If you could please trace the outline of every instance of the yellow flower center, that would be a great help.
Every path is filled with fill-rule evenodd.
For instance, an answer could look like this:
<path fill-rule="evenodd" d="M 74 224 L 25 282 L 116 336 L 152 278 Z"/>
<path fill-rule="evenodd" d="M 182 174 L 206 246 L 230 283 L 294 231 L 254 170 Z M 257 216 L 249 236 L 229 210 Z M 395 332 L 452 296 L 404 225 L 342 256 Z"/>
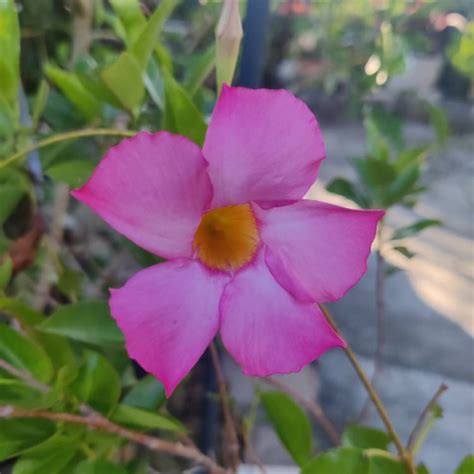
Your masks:
<path fill-rule="evenodd" d="M 219 208 L 206 212 L 202 217 L 194 237 L 193 248 L 200 260 L 209 267 L 214 269 L 232 271 L 238 269 L 250 261 L 254 255 L 259 242 L 259 237 L 256 220 L 250 204 L 241 204 Z"/>

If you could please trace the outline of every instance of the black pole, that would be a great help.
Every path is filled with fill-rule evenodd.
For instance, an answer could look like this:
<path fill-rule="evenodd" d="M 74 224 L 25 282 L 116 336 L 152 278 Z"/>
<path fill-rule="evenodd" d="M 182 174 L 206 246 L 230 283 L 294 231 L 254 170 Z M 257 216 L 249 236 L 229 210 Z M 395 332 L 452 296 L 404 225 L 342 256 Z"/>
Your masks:
<path fill-rule="evenodd" d="M 244 25 L 244 33 L 241 60 L 237 85 L 252 88 L 257 88 L 261 86 L 262 76 L 266 58 L 266 47 L 267 33 L 270 16 L 270 0 L 248 0 L 247 9 Z"/>

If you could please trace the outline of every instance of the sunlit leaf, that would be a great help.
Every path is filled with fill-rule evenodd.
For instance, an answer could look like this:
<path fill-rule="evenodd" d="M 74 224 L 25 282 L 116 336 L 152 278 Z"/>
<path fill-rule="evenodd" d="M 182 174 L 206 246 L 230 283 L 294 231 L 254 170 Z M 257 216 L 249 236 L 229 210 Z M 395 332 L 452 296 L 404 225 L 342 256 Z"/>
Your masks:
<path fill-rule="evenodd" d="M 474 455 L 472 454 L 467 456 L 466 456 L 456 470 L 455 474 L 473 474 L 474 472 Z"/>
<path fill-rule="evenodd" d="M 345 446 L 364 449 L 369 448 L 387 449 L 388 445 L 390 444 L 391 440 L 388 434 L 378 429 L 365 426 L 351 425 L 347 427 L 342 435 L 342 444 Z"/>

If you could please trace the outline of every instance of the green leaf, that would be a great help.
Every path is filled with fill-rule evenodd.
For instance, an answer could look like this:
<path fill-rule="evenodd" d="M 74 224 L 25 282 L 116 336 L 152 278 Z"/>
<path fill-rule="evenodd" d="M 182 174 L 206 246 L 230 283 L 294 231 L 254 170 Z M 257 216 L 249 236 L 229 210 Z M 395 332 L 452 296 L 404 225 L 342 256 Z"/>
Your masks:
<path fill-rule="evenodd" d="M 311 454 L 312 436 L 312 432 L 310 423 L 306 415 L 302 410 L 289 396 L 282 392 L 272 391 L 267 391 L 260 394 L 261 401 L 264 408 L 269 419 L 273 425 L 280 440 L 294 460 L 298 465 L 302 466 L 308 461 Z"/>
<path fill-rule="evenodd" d="M 43 79 L 40 83 L 35 99 L 33 107 L 32 116 L 32 125 L 34 129 L 36 129 L 45 108 L 47 101 L 50 88 L 47 82 Z"/>
<path fill-rule="evenodd" d="M 472 80 L 472 76 L 474 75 L 474 22 L 470 20 L 467 24 L 462 34 L 457 38 L 453 42 L 448 49 L 448 53 L 452 63 L 460 72 L 464 74 Z"/>
<path fill-rule="evenodd" d="M 426 159 L 426 153 L 430 146 L 426 145 L 421 146 L 402 151 L 398 156 L 394 163 L 396 169 L 399 172 L 403 171 L 407 166 L 414 164 L 421 165 Z"/>
<path fill-rule="evenodd" d="M 417 474 L 430 474 L 428 469 L 427 468 L 424 464 L 419 464 L 417 467 L 417 471 L 416 469 Z"/>
<path fill-rule="evenodd" d="M 113 63 L 102 70 L 101 75 L 102 79 L 124 108 L 133 113 L 134 113 L 143 100 L 145 91 L 143 79 L 143 73 L 140 65 L 132 54 L 123 51 Z"/>
<path fill-rule="evenodd" d="M 0 312 L 8 315 L 13 318 L 18 319 L 22 323 L 28 325 L 33 326 L 40 323 L 44 321 L 44 318 L 42 314 L 31 308 L 22 301 L 17 299 L 5 297 L 0 297 Z"/>
<path fill-rule="evenodd" d="M 444 144 L 449 136 L 450 132 L 450 128 L 448 120 L 446 115 L 443 109 L 432 104 L 428 103 L 427 105 L 428 109 L 429 119 L 431 125 L 434 129 L 436 133 L 436 141 L 438 145 Z"/>
<path fill-rule="evenodd" d="M 83 277 L 83 273 L 79 271 L 74 270 L 70 267 L 64 266 L 62 272 L 59 277 L 57 284 L 57 288 L 65 295 L 70 296 L 75 296 L 79 292 L 81 285 Z"/>
<path fill-rule="evenodd" d="M 0 263 L 0 292 L 5 289 L 5 288 L 8 284 L 9 283 L 12 276 L 13 266 L 13 262 L 11 258 L 7 255 L 4 260 L 4 261 Z"/>
<path fill-rule="evenodd" d="M 123 404 L 139 408 L 149 409 L 151 410 L 159 408 L 164 403 L 166 399 L 165 391 L 163 385 L 155 378 L 149 375 L 147 375 L 136 383 L 126 395 L 122 401 Z"/>
<path fill-rule="evenodd" d="M 53 374 L 53 367 L 51 362 L 44 349 L 23 335 L 4 324 L 0 324 L 0 357 L 15 367 L 28 372 L 36 379 L 43 382 L 48 382 L 51 378 Z M 5 372 L 0 369 L 0 374 Z"/>
<path fill-rule="evenodd" d="M 127 474 L 127 470 L 121 466 L 107 461 L 102 460 L 98 460 L 92 461 L 87 460 L 78 464 L 72 473 L 73 474 Z"/>
<path fill-rule="evenodd" d="M 16 456 L 27 449 L 40 443 L 51 436 L 55 430 L 55 425 L 51 422 L 46 420 L 32 419 L 0 419 L 0 461 Z"/>
<path fill-rule="evenodd" d="M 119 18 L 126 35 L 127 43 L 131 44 L 141 32 L 146 20 L 141 8 L 139 0 L 110 0 L 110 3 Z"/>
<path fill-rule="evenodd" d="M 14 1 L 12 0 L 5 0 L 0 3 L 0 49 L 1 53 L 0 58 L 0 96 L 4 97 L 7 103 L 13 106 L 17 103 L 17 99 L 20 81 L 20 70 L 19 66 L 20 54 L 20 30 L 18 17 Z"/>
<path fill-rule="evenodd" d="M 441 221 L 434 219 L 422 219 L 411 225 L 402 228 L 395 231 L 392 236 L 390 240 L 394 240 L 403 239 L 412 236 L 429 227 L 442 225 Z"/>
<path fill-rule="evenodd" d="M 375 153 L 381 149 L 378 140 L 382 137 L 396 149 L 399 150 L 403 147 L 404 141 L 402 127 L 402 122 L 398 116 L 381 105 L 376 105 L 371 107 L 369 112 L 364 121 L 367 132 L 370 152 Z"/>
<path fill-rule="evenodd" d="M 400 203 L 408 196 L 416 191 L 416 185 L 420 176 L 420 165 L 415 162 L 407 167 L 400 173 L 398 175 L 394 181 L 386 187 L 382 189 L 382 205 L 387 208 L 395 204 Z"/>
<path fill-rule="evenodd" d="M 76 454 L 78 449 L 78 440 L 74 438 L 57 433 L 39 445 L 31 449 L 27 450 L 15 465 L 11 474 L 60 474 L 73 458 Z"/>
<path fill-rule="evenodd" d="M 67 98 L 82 114 L 88 121 L 94 120 L 102 115 L 102 103 L 96 99 L 94 95 L 89 92 L 84 86 L 77 75 L 73 73 L 64 71 L 59 68 L 48 65 L 45 69 L 46 74 L 64 94 Z"/>
<path fill-rule="evenodd" d="M 187 74 L 184 82 L 184 86 L 191 98 L 197 92 L 207 78 L 211 73 L 215 67 L 216 59 L 216 48 L 214 43 L 201 54 L 192 58 L 192 62 L 187 69 Z"/>
<path fill-rule="evenodd" d="M 17 379 L 9 379 L 0 377 L 0 405 L 10 405 L 27 409 L 42 409 L 47 408 L 50 404 L 50 398 L 44 395 L 37 390 Z"/>
<path fill-rule="evenodd" d="M 176 419 L 170 416 L 155 412 L 121 404 L 119 404 L 111 416 L 111 420 L 117 423 L 141 429 L 149 430 L 150 429 L 160 429 L 170 431 L 177 431 L 181 432 L 186 431 L 186 428 Z"/>
<path fill-rule="evenodd" d="M 119 344 L 123 343 L 123 336 L 110 314 L 107 304 L 102 302 L 81 302 L 62 306 L 58 309 L 38 327 L 39 330 L 50 333 L 66 336 L 72 339 L 93 344 Z"/>
<path fill-rule="evenodd" d="M 370 200 L 360 193 L 351 182 L 342 178 L 334 178 L 325 188 L 330 192 L 343 196 L 348 199 L 352 201 L 362 208 L 370 208 Z"/>
<path fill-rule="evenodd" d="M 364 456 L 362 451 L 355 448 L 343 447 L 331 450 L 317 456 L 302 467 L 301 474 L 369 474 L 369 460 Z"/>
<path fill-rule="evenodd" d="M 369 463 L 369 469 L 368 474 L 409 474 L 404 464 L 400 461 L 394 457 L 394 455 L 388 452 L 376 449 L 372 449 L 364 451 L 364 455 L 368 457 Z"/>
<path fill-rule="evenodd" d="M 405 257 L 409 259 L 413 258 L 416 254 L 408 249 L 407 247 L 403 246 L 396 246 L 392 248 L 401 254 Z"/>
<path fill-rule="evenodd" d="M 370 427 L 354 425 L 351 425 L 347 427 L 342 435 L 342 445 L 357 448 L 365 449 L 370 448 L 387 449 L 387 448 L 391 441 L 389 435 L 383 431 Z"/>
<path fill-rule="evenodd" d="M 171 15 L 179 0 L 162 0 L 143 28 L 141 32 L 130 48 L 130 52 L 135 58 L 142 69 L 145 70 L 152 53 L 155 47 L 164 24 L 167 18 Z"/>
<path fill-rule="evenodd" d="M 118 374 L 109 362 L 101 354 L 91 351 L 85 351 L 85 359 L 79 370 L 79 374 L 72 386 L 72 390 L 81 401 L 91 406 L 102 413 L 107 414 L 111 412 L 115 407 L 119 399 L 121 390 L 120 385 L 120 379 Z"/>
<path fill-rule="evenodd" d="M 396 177 L 396 172 L 393 166 L 388 162 L 370 158 L 357 158 L 352 160 L 356 170 L 361 180 L 369 190 L 386 186 L 393 182 Z"/>
<path fill-rule="evenodd" d="M 25 176 L 18 170 L 14 168 L 0 169 L 0 225 L 4 223 L 12 213 L 21 200 L 30 189 L 31 187 Z"/>
<path fill-rule="evenodd" d="M 455 474 L 473 474 L 474 472 L 474 455 L 472 454 L 467 456 L 466 456 L 456 470 Z"/>
<path fill-rule="evenodd" d="M 163 129 L 186 136 L 200 146 L 203 144 L 207 126 L 201 113 L 194 104 L 184 89 L 180 86 L 166 69 L 163 69 L 165 84 L 165 111 Z"/>
<path fill-rule="evenodd" d="M 44 170 L 45 174 L 55 181 L 65 183 L 74 188 L 82 186 L 92 173 L 96 165 L 91 161 L 83 159 L 84 160 L 73 159 L 73 160 L 54 162 Z"/>

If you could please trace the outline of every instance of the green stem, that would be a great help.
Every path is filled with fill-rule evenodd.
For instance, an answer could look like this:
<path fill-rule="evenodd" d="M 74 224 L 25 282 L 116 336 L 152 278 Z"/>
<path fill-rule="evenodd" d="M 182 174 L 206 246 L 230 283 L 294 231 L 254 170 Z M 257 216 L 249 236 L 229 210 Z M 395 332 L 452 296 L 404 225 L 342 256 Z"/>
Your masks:
<path fill-rule="evenodd" d="M 348 344 L 344 349 L 344 350 L 349 360 L 367 391 L 369 396 L 377 410 L 401 458 L 405 464 L 410 474 L 416 474 L 416 470 L 410 453 L 405 448 L 400 438 L 396 432 L 392 422 L 378 394 L 365 373 L 355 354 Z M 326 307 L 319 305 L 329 323 L 339 335 L 340 334 L 340 330 Z"/>
<path fill-rule="evenodd" d="M 128 130 L 108 129 L 84 129 L 82 130 L 77 130 L 54 135 L 43 140 L 41 140 L 26 147 L 13 154 L 5 160 L 0 161 L 0 169 L 4 168 L 15 162 L 24 156 L 35 150 L 60 142 L 86 137 L 101 136 L 109 136 L 130 137 L 136 134 L 137 132 Z"/>

